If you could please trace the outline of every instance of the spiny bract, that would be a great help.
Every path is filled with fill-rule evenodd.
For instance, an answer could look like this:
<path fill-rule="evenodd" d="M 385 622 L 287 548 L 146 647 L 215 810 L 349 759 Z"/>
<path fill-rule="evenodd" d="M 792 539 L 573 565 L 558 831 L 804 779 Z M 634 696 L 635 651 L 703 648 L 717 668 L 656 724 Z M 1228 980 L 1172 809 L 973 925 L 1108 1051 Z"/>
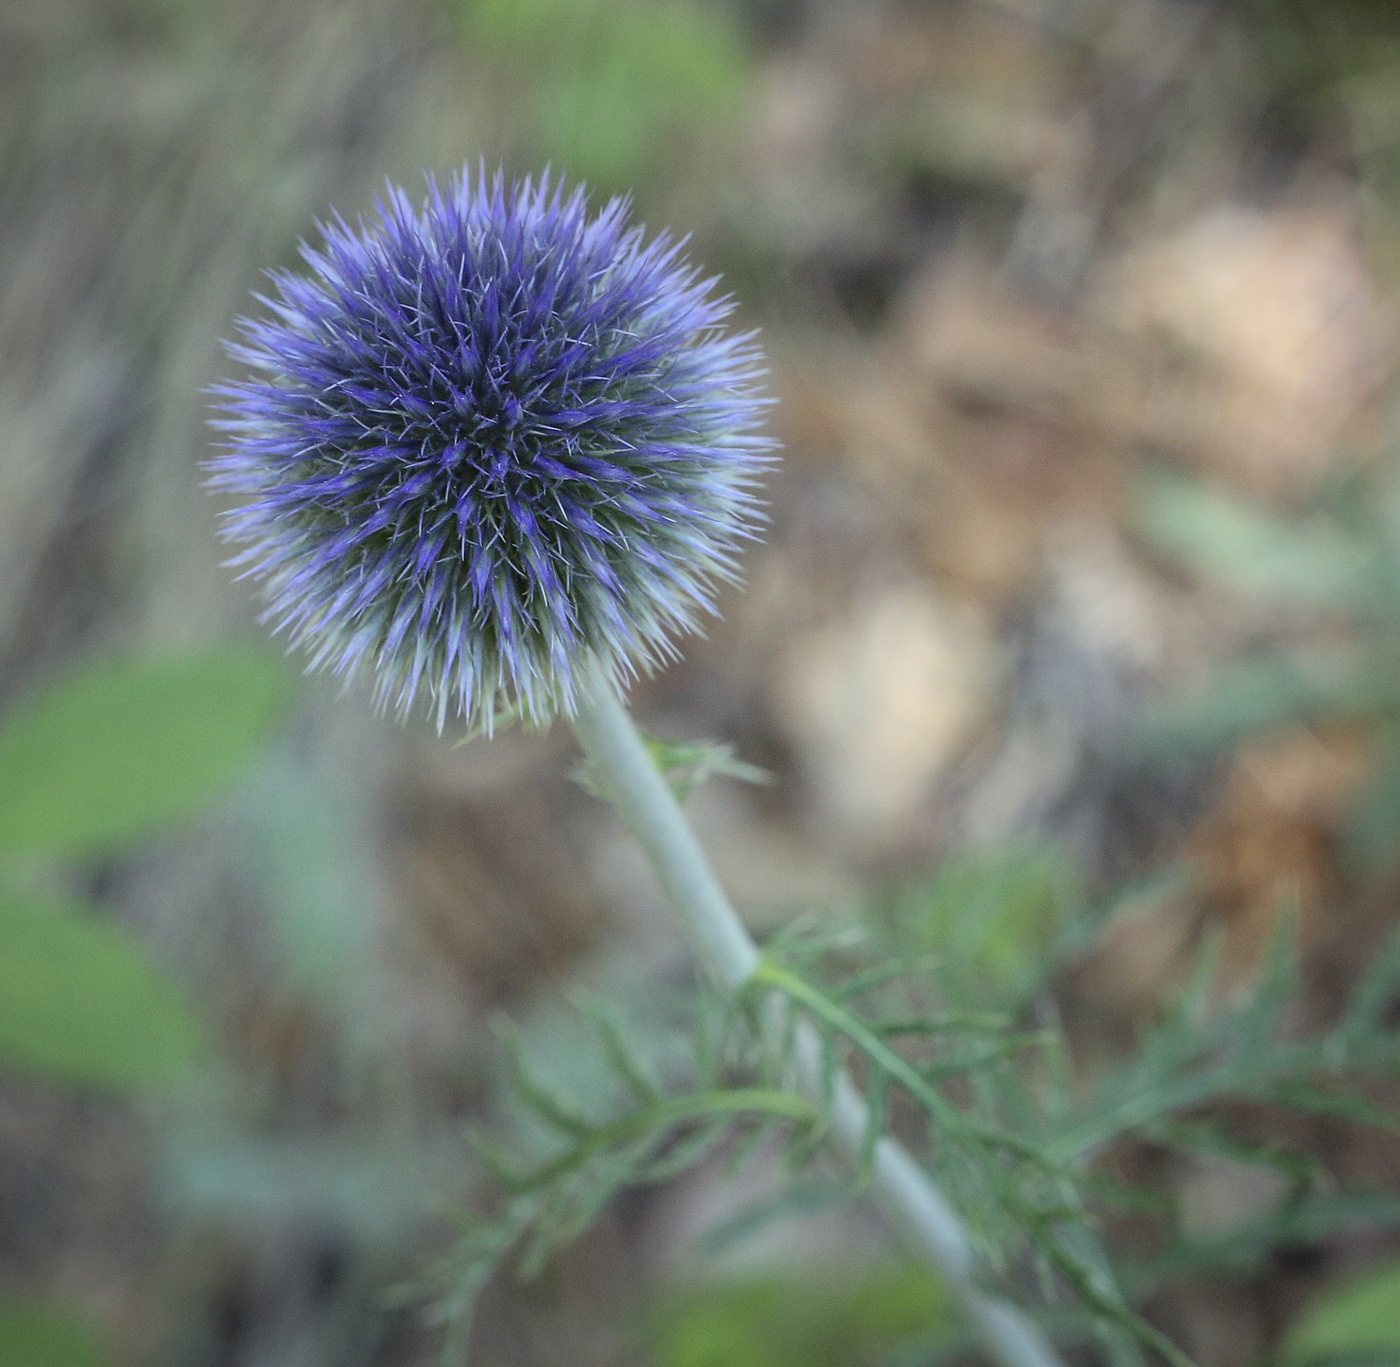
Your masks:
<path fill-rule="evenodd" d="M 262 583 L 270 621 L 337 675 L 373 672 L 378 703 L 403 713 L 425 695 L 440 728 L 450 712 L 486 726 L 502 711 L 538 721 L 573 710 L 592 662 L 622 680 L 674 654 L 671 635 L 694 628 L 718 580 L 734 579 L 736 547 L 757 525 L 754 487 L 773 445 L 760 434 L 762 358 L 751 337 L 721 330 L 731 308 L 665 233 L 647 243 L 618 199 L 591 216 L 582 190 L 567 195 L 546 177 L 510 185 L 462 173 L 443 191 L 433 180 L 419 209 L 391 185 L 370 225 L 330 221 L 318 248 L 301 248 L 309 273 L 275 272 L 269 319 L 239 321 L 243 341 L 228 348 L 254 375 L 215 389 L 228 442 L 210 463 L 212 487 L 241 497 L 224 533 L 243 547 L 233 562 Z"/>

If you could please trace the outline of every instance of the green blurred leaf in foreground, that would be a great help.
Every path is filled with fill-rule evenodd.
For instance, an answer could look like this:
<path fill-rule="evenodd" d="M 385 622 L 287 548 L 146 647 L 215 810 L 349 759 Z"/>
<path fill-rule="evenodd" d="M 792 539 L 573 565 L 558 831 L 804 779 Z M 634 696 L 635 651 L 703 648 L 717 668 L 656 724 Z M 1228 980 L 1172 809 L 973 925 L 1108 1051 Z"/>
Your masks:
<path fill-rule="evenodd" d="M 146 960 L 117 927 L 79 911 L 6 896 L 0 903 L 0 1057 L 42 1076 L 82 1084 L 116 1087 L 178 1076 L 189 1064 L 199 1042 L 199 1027 L 174 986 Z"/>
<path fill-rule="evenodd" d="M 104 1359 L 95 1334 L 86 1322 L 72 1312 L 58 1308 L 0 1300 L 0 1367 L 98 1367 Z"/>
<path fill-rule="evenodd" d="M 655 1320 L 654 1338 L 660 1367 L 853 1367 L 876 1359 L 911 1339 L 923 1340 L 951 1326 L 949 1300 L 933 1273 L 923 1267 L 897 1266 L 878 1270 L 849 1286 L 768 1276 L 728 1281 L 677 1296 L 662 1307 Z"/>
<path fill-rule="evenodd" d="M 1279 1356 L 1282 1362 L 1301 1365 L 1344 1360 L 1355 1363 L 1365 1362 L 1375 1367 L 1382 1362 L 1400 1363 L 1400 1263 L 1391 1263 L 1329 1292 L 1316 1302 L 1287 1335 Z"/>
<path fill-rule="evenodd" d="M 236 771 L 267 732 L 285 688 L 286 671 L 276 658 L 260 651 L 223 646 L 175 658 L 104 661 L 79 672 L 23 705 L 0 726 L 0 854 L 79 855 L 117 846 L 198 810 Z"/>

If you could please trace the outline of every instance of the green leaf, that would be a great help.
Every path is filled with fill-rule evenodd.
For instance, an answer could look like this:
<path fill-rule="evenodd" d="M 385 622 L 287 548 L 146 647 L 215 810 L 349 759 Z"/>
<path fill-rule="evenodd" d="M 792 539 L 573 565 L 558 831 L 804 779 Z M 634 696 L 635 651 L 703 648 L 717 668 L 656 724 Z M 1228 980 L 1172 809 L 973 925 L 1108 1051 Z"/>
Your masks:
<path fill-rule="evenodd" d="M 91 1327 L 74 1313 L 65 1309 L 13 1301 L 0 1302 L 0 1363 L 23 1367 L 99 1367 L 105 1356 Z"/>
<path fill-rule="evenodd" d="M 653 1319 L 653 1337 L 662 1367 L 848 1367 L 885 1358 L 893 1347 L 948 1331 L 953 1327 L 948 1296 L 932 1272 L 922 1267 L 896 1266 L 872 1270 L 855 1283 L 831 1284 L 824 1279 L 763 1276 L 724 1282 L 673 1294 L 661 1303 Z"/>
<path fill-rule="evenodd" d="M 1354 611 L 1369 603 L 1378 568 L 1371 548 L 1341 531 L 1336 525 L 1315 517 L 1286 521 L 1202 484 L 1172 476 L 1161 475 L 1148 481 L 1140 497 L 1140 521 L 1145 532 L 1160 548 L 1193 570 L 1243 592 L 1303 606 Z"/>
<path fill-rule="evenodd" d="M 174 985 L 148 962 L 118 927 L 74 910 L 6 897 L 0 904 L 0 1057 L 40 1076 L 88 1085 L 121 1086 L 175 1077 L 187 1069 L 200 1039 L 199 1027 Z"/>
<path fill-rule="evenodd" d="M 66 678 L 10 715 L 0 732 L 0 853 L 77 855 L 119 846 L 196 811 L 227 782 L 266 735 L 286 688 L 286 668 L 264 652 L 225 646 L 175 658 L 103 661 Z"/>
<path fill-rule="evenodd" d="M 1391 1263 L 1329 1292 L 1313 1305 L 1285 1337 L 1279 1360 L 1288 1363 L 1316 1363 L 1339 1357 L 1367 1355 L 1370 1360 L 1400 1360 L 1400 1263 Z"/>

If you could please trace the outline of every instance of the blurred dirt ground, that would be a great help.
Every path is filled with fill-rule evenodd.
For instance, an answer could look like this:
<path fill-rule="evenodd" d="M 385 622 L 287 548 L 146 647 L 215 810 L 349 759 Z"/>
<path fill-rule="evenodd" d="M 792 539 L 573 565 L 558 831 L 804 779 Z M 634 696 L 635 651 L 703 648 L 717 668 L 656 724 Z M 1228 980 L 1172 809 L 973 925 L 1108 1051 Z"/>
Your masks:
<path fill-rule="evenodd" d="M 1177 980 L 1205 928 L 1225 930 L 1227 980 L 1246 979 L 1283 900 L 1296 899 L 1321 1014 L 1395 917 L 1395 877 L 1349 866 L 1338 833 L 1373 764 L 1366 734 L 1342 725 L 1275 730 L 1222 757 L 1146 761 L 1134 738 L 1144 709 L 1187 694 L 1243 647 L 1338 631 L 1335 624 L 1229 593 L 1164 557 L 1140 531 L 1140 482 L 1162 468 L 1198 474 L 1273 509 L 1299 509 L 1388 449 L 1397 341 L 1387 155 L 1400 131 L 1369 48 L 1400 36 L 1385 7 L 1325 6 L 1324 40 L 1297 36 L 1281 7 L 1186 0 L 769 0 L 705 6 L 693 41 L 708 65 L 679 106 L 606 48 L 607 23 L 502 38 L 502 5 L 422 0 L 3 0 L 0 15 L 0 689 L 10 699 L 78 660 L 122 645 L 256 635 L 251 602 L 219 566 L 215 503 L 200 490 L 207 385 L 227 369 L 219 348 L 266 266 L 285 264 L 330 205 L 352 216 L 389 176 L 408 185 L 476 159 L 526 172 L 551 159 L 608 190 L 634 184 L 641 215 L 694 234 L 695 254 L 723 271 L 770 351 L 784 461 L 770 488 L 772 531 L 706 638 L 635 696 L 645 723 L 660 734 L 724 739 L 777 777 L 771 789 L 712 782 L 692 805 L 725 882 L 760 929 L 801 910 L 849 908 L 868 888 L 921 873 L 947 849 L 1037 839 L 1061 842 L 1097 896 L 1181 858 L 1197 879 L 1124 917 L 1067 988 L 1086 1053 L 1113 1053 Z M 220 814 L 135 860 L 85 871 L 93 892 L 186 982 L 224 1040 L 229 1068 L 193 1117 L 61 1094 L 14 1076 L 0 1081 L 0 1286 L 73 1299 L 109 1328 L 118 1363 L 237 1367 L 426 1363 L 432 1336 L 378 1297 L 439 1231 L 436 1214 L 468 1185 L 459 1132 L 489 1090 L 491 1012 L 540 1013 L 580 973 L 624 998 L 685 970 L 652 884 L 606 813 L 574 785 L 564 729 L 462 746 L 375 720 L 362 697 L 309 681 L 277 748 Z M 647 1360 L 629 1326 L 717 1192 L 696 1181 L 624 1204 L 535 1288 L 493 1293 L 482 1328 L 480 1363 L 596 1365 Z M 1282 1254 L 1267 1275 L 1185 1286 L 1153 1311 L 1205 1367 L 1253 1362 L 1320 1279 L 1378 1251 L 1363 1236 Z M 1400 1186 L 1396 1144 L 1310 1121 L 1341 1179 Z M 1189 1170 L 1202 1219 L 1227 1227 L 1259 1199 L 1228 1174 Z M 798 1251 L 819 1260 L 877 1238 L 858 1215 L 802 1235 Z M 640 81 L 634 106 L 588 143 L 591 60 L 606 91 Z"/>

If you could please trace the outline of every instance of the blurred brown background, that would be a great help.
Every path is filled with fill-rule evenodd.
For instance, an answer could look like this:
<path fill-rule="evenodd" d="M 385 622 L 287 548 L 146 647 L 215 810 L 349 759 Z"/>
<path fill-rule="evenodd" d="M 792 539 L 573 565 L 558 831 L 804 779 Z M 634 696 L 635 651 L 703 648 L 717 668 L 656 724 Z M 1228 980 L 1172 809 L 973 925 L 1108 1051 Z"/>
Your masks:
<path fill-rule="evenodd" d="M 1349 717 L 1267 727 L 1234 744 L 1145 756 L 1139 723 L 1248 648 L 1306 640 L 1351 649 L 1353 627 L 1319 610 L 1233 590 L 1175 560 L 1142 530 L 1141 491 L 1162 470 L 1203 478 L 1269 515 L 1309 514 L 1336 486 L 1361 489 L 1389 461 L 1395 357 L 1393 152 L 1400 146 L 1400 18 L 1384 0 L 922 0 L 2 0 L 0 21 L 0 695 L 11 700 L 78 660 L 133 645 L 258 636 L 249 595 L 221 568 L 214 501 L 200 490 L 208 385 L 229 369 L 219 348 L 267 267 L 287 264 L 332 205 L 350 218 L 383 186 L 479 162 L 523 174 L 551 163 L 605 193 L 632 190 L 641 218 L 687 232 L 765 335 L 785 457 L 770 489 L 772 529 L 709 635 L 635 697 L 645 724 L 663 735 L 724 739 L 777 777 L 771 788 L 709 783 L 691 807 L 728 887 L 760 930 L 800 911 L 836 911 L 960 848 L 1053 842 L 1097 897 L 1179 859 L 1197 870 L 1190 891 L 1150 896 L 1078 969 L 1071 993 L 1087 1049 L 1111 1053 L 1175 981 L 1203 927 L 1225 930 L 1227 974 L 1247 976 L 1284 896 L 1296 899 L 1320 1012 L 1395 918 L 1391 866 L 1347 860 L 1341 832 L 1375 765 L 1375 731 Z M 179 1114 L 0 1080 L 0 1284 L 72 1300 L 105 1327 L 116 1363 L 206 1367 L 365 1367 L 428 1362 L 433 1336 L 379 1296 L 441 1233 L 437 1214 L 470 1186 L 459 1130 L 490 1090 L 492 1012 L 548 1021 L 562 986 L 583 977 L 623 1000 L 685 970 L 653 886 L 606 811 L 571 784 L 567 731 L 464 745 L 375 719 L 362 695 L 307 680 L 273 750 L 218 813 L 143 852 L 87 871 L 91 892 L 186 984 L 221 1040 L 225 1073 Z M 695 1178 L 617 1209 L 537 1286 L 489 1298 L 478 1362 L 582 1366 L 657 1360 L 635 1327 L 651 1295 L 686 1268 L 685 1236 L 732 1197 Z M 1320 1279 L 1380 1251 L 1366 1234 L 1294 1251 L 1261 1277 L 1187 1287 L 1158 1313 L 1206 1367 L 1255 1361 Z M 779 1236 L 767 1256 L 839 1260 L 877 1240 L 858 1214 Z M 1343 1174 L 1400 1184 L 1395 1143 L 1331 1130 L 1314 1136 Z M 1194 1209 L 1224 1228 L 1256 1198 L 1202 1169 Z"/>

